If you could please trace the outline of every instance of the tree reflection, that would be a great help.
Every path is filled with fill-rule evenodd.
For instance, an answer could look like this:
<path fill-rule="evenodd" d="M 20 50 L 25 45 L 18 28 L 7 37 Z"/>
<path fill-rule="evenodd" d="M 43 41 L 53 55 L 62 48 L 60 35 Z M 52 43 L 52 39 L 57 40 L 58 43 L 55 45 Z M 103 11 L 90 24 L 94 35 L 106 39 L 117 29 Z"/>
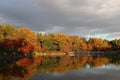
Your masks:
<path fill-rule="evenodd" d="M 24 57 L 26 58 L 20 59 L 21 60 L 14 62 L 16 63 L 5 63 L 3 67 L 0 67 L 0 73 L 1 71 L 0 75 L 1 75 L 0 79 L 3 80 L 14 80 L 16 78 L 20 78 L 22 80 L 28 80 L 31 75 L 32 77 L 32 74 L 36 72 L 36 64 L 34 62 L 33 58 L 28 57 Z M 6 59 L 2 60 L 5 61 L 5 60 Z"/>
<path fill-rule="evenodd" d="M 96 67 L 108 64 L 110 61 L 110 59 L 105 57 L 96 57 L 84 56 L 82 57 L 55 57 L 53 58 L 49 57 L 43 61 L 42 62 L 40 66 L 38 68 L 39 72 L 64 72 L 75 69 L 85 68 L 88 63 L 90 66 L 91 67 Z"/>
<path fill-rule="evenodd" d="M 15 63 L 10 63 L 5 60 L 7 59 L 2 59 L 1 57 L 0 62 L 0 80 L 14 80 L 18 78 L 18 80 L 20 79 L 21 80 L 29 80 L 29 79 L 34 73 L 38 72 L 42 73 L 40 72 L 56 72 L 61 73 L 71 70 L 77 69 L 86 68 L 86 67 L 88 64 L 90 68 L 93 67 L 98 67 L 104 65 L 106 65 L 110 63 L 114 63 L 114 64 L 118 65 L 120 64 L 120 60 L 115 58 L 115 60 L 109 59 L 111 58 L 103 57 L 96 57 L 88 56 L 74 57 L 65 56 L 61 57 L 33 57 L 35 58 L 31 57 L 25 57 L 19 60 L 14 62 Z"/>

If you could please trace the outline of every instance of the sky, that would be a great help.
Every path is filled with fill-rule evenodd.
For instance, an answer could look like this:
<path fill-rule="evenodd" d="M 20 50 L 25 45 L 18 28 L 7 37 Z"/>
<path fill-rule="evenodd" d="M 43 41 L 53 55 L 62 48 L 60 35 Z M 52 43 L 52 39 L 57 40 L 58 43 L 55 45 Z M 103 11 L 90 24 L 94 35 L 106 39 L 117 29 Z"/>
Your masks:
<path fill-rule="evenodd" d="M 13 25 L 17 27 L 27 27 L 31 29 L 33 31 L 37 32 L 56 33 L 64 33 L 70 35 L 74 35 L 88 37 L 97 37 L 109 39 L 120 38 L 120 1 L 118 0 L 0 0 L 0 23 L 3 24 L 9 24 Z"/>

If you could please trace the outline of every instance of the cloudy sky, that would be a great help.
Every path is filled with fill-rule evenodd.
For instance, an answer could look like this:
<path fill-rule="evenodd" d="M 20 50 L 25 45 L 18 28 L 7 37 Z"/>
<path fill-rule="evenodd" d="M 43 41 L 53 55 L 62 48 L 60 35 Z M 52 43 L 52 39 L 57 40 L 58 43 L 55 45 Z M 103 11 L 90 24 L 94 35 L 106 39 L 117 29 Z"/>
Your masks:
<path fill-rule="evenodd" d="M 120 1 L 118 0 L 0 0 L 0 23 L 5 24 L 11 24 L 16 26 L 17 27 L 27 27 L 36 32 L 43 31 L 41 32 L 54 33 L 64 33 L 72 35 L 84 36 L 89 37 L 89 36 L 105 38 L 111 39 L 114 38 L 120 38 Z"/>

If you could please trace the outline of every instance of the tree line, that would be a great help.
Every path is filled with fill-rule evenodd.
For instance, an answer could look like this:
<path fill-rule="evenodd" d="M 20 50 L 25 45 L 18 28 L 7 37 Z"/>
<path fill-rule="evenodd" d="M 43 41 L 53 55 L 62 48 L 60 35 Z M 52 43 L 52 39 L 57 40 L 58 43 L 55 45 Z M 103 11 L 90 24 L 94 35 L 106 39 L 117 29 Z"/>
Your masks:
<path fill-rule="evenodd" d="M 72 36 L 65 34 L 60 33 L 52 34 L 46 34 L 38 33 L 36 34 L 29 29 L 27 28 L 15 28 L 14 26 L 8 25 L 0 25 L 0 54 L 6 53 L 8 54 L 12 52 L 13 52 L 21 54 L 31 54 L 36 51 L 43 52 L 47 52 L 58 51 L 68 53 L 68 52 L 72 52 L 89 51 L 104 51 L 111 50 L 119 51 L 120 49 L 120 39 L 111 40 L 111 41 L 105 39 L 97 38 L 89 38 L 88 40 L 85 38 L 84 37 Z"/>

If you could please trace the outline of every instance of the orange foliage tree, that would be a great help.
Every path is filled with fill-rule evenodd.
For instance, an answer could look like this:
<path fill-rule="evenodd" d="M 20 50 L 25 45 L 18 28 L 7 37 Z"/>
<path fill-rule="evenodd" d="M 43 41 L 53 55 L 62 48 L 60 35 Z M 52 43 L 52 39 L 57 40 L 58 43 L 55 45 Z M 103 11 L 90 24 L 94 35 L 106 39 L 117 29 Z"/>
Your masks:
<path fill-rule="evenodd" d="M 27 54 L 29 50 L 31 52 L 38 49 L 41 49 L 39 48 L 38 47 L 39 43 L 37 41 L 36 35 L 30 30 L 27 28 L 20 28 L 18 29 L 17 29 L 14 35 L 15 37 L 19 38 L 23 38 L 25 43 L 23 43 L 23 47 L 22 45 L 21 49 L 23 52 L 27 52 Z"/>
<path fill-rule="evenodd" d="M 104 50 L 111 47 L 111 46 L 107 40 L 104 40 L 100 38 L 91 38 L 93 39 L 89 39 L 88 44 L 88 48 L 89 46 L 90 50 Z"/>

